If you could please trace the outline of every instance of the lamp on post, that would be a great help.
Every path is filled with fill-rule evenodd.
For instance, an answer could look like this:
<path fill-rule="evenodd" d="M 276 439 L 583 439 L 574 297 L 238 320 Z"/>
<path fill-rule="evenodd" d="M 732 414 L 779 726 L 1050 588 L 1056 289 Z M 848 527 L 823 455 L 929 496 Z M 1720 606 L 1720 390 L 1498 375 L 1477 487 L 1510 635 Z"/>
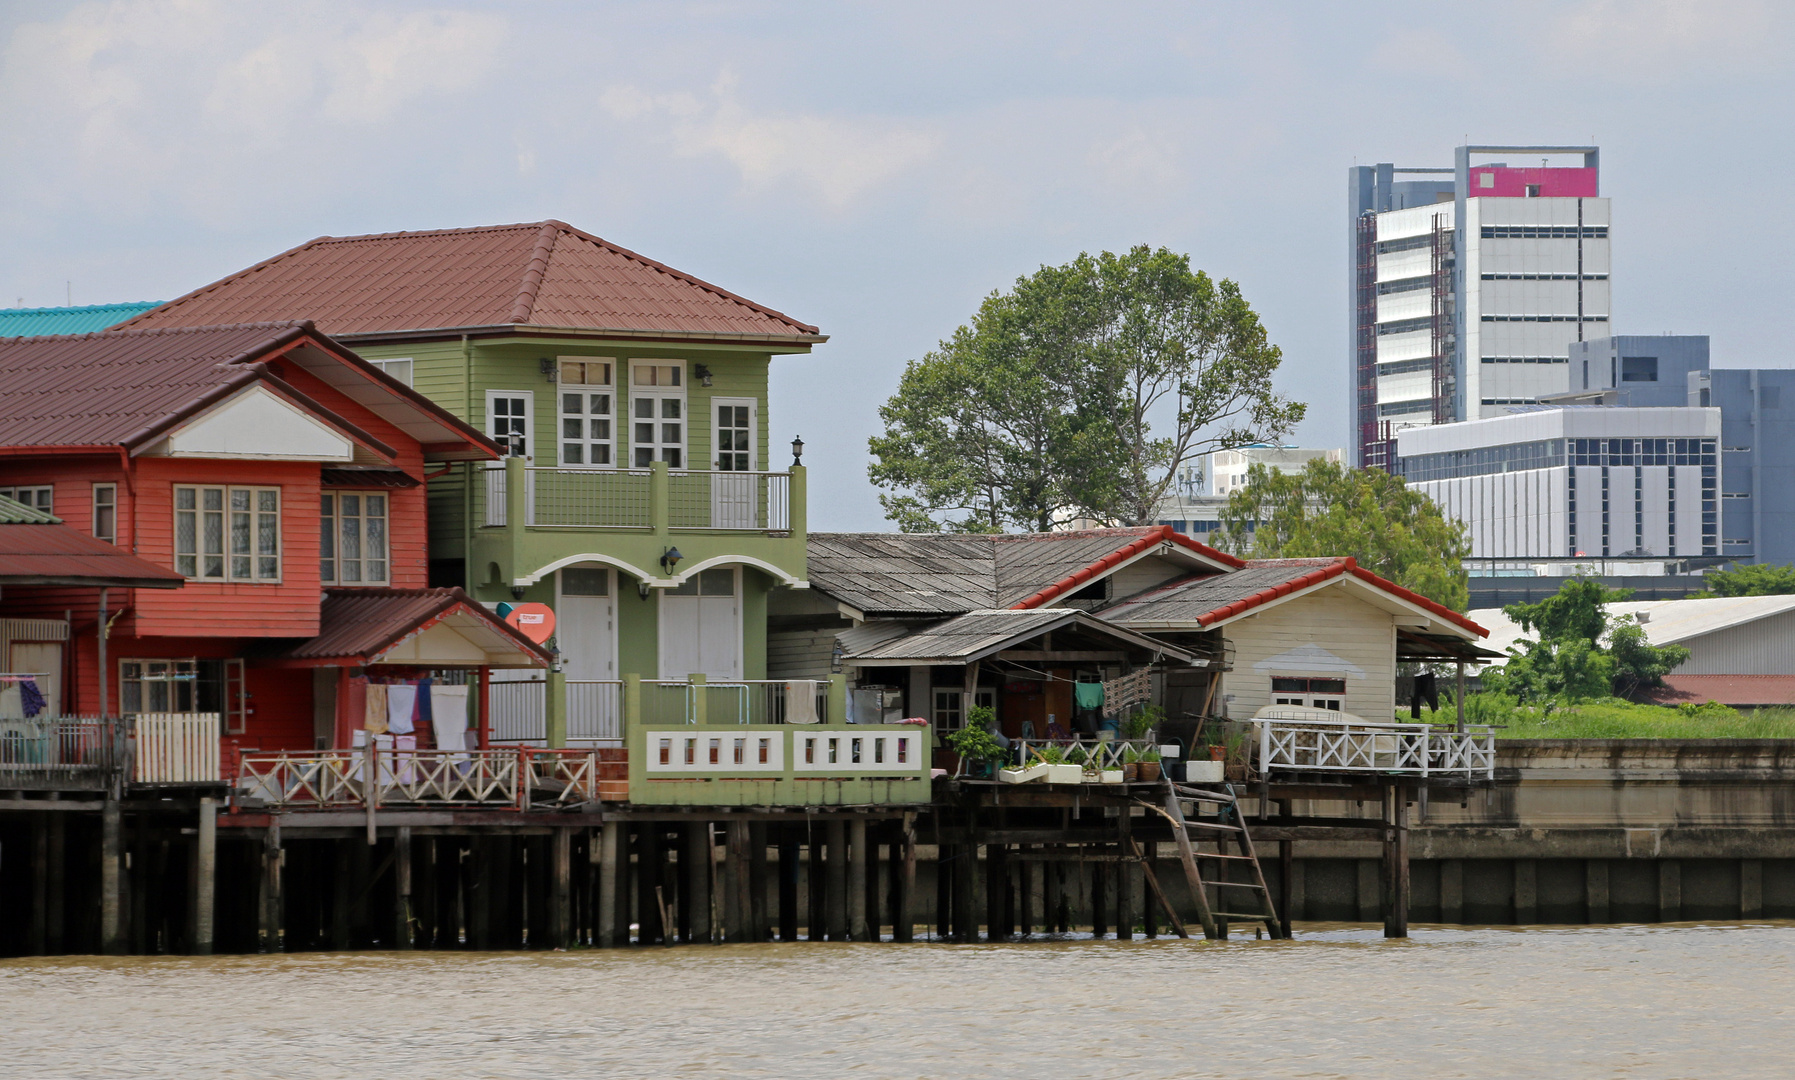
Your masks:
<path fill-rule="evenodd" d="M 801 458 L 805 445 L 801 437 L 795 437 L 792 441 L 791 446 L 793 457 L 792 467 L 797 467 L 801 466 Z"/>

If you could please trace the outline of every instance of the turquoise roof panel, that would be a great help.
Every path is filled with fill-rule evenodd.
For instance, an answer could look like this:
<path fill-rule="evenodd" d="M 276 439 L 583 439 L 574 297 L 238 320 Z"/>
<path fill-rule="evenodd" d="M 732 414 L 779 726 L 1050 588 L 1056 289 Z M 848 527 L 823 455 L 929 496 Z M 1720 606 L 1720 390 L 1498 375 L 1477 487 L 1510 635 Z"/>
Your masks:
<path fill-rule="evenodd" d="M 160 302 L 128 302 L 122 303 L 65 307 L 0 309 L 0 337 L 18 337 L 81 334 L 101 331 L 158 306 Z"/>

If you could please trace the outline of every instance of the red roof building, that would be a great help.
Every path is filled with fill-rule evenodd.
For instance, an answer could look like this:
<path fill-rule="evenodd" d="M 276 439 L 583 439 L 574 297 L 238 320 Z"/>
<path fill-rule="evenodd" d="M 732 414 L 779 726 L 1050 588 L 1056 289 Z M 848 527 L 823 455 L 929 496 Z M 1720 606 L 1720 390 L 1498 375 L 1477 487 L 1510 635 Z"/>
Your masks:
<path fill-rule="evenodd" d="M 345 688 L 362 669 L 390 661 L 393 645 L 453 613 L 459 636 L 473 642 L 449 666 L 538 666 L 547 655 L 459 592 L 427 589 L 425 480 L 450 462 L 492 460 L 500 453 L 490 440 L 306 323 L 297 322 L 0 340 L 0 494 L 64 525 L 29 522 L 0 526 L 0 585 L 0 622 L 11 637 L 0 645 L 62 675 L 56 707 L 63 714 L 217 713 L 227 736 L 245 749 L 304 749 L 341 742 L 355 717 Z M 291 662 L 307 643 L 337 633 L 326 617 L 339 598 L 377 595 L 388 610 L 382 632 L 392 641 L 313 654 L 304 665 Z M 404 650 L 406 670 L 429 670 L 432 653 Z M 304 668 L 336 667 L 327 678 Z M 61 643 L 57 658 L 42 646 Z"/>

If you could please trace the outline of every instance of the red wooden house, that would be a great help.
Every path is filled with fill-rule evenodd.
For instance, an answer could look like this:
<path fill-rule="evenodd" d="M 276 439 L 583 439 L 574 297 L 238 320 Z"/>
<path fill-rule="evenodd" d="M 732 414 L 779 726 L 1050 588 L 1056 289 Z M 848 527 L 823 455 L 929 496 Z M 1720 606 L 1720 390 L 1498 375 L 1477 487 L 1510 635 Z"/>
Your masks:
<path fill-rule="evenodd" d="M 0 626 L 65 622 L 59 709 L 64 715 L 219 714 L 226 740 L 244 749 L 297 750 L 343 744 L 361 723 L 360 676 L 395 671 L 543 666 L 548 655 L 456 589 L 427 589 L 426 480 L 439 463 L 497 458 L 501 451 L 486 437 L 303 322 L 0 340 L 0 491 L 186 579 L 176 590 L 58 586 L 9 587 L 0 599 Z"/>

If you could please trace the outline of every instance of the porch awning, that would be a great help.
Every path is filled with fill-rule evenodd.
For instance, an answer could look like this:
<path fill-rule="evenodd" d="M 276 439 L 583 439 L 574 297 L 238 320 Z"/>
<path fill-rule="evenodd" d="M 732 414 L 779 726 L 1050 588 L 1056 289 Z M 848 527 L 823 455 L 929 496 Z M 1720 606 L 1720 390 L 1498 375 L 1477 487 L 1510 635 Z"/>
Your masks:
<path fill-rule="evenodd" d="M 1043 662 L 1074 662 L 1101 654 L 1122 654 L 1136 661 L 1169 660 L 1185 665 L 1201 665 L 1206 662 L 1185 650 L 1074 609 L 1047 608 L 1028 610 L 996 609 L 977 610 L 942 622 L 923 625 L 899 636 L 870 641 L 850 639 L 857 631 L 843 634 L 844 660 L 863 666 L 884 665 L 962 665 L 1012 650 L 1014 646 L 1052 632 L 1052 647 L 1010 658 Z"/>
<path fill-rule="evenodd" d="M 0 496 L 0 585 L 41 585 L 146 588 L 179 588 L 186 582 L 183 576 L 63 524 L 58 517 Z"/>
<path fill-rule="evenodd" d="M 320 632 L 316 637 L 294 644 L 269 660 L 294 666 L 366 666 L 389 664 L 438 668 L 479 667 L 516 668 L 546 667 L 553 657 L 458 588 L 441 589 L 387 589 L 327 590 L 320 611 Z"/>

